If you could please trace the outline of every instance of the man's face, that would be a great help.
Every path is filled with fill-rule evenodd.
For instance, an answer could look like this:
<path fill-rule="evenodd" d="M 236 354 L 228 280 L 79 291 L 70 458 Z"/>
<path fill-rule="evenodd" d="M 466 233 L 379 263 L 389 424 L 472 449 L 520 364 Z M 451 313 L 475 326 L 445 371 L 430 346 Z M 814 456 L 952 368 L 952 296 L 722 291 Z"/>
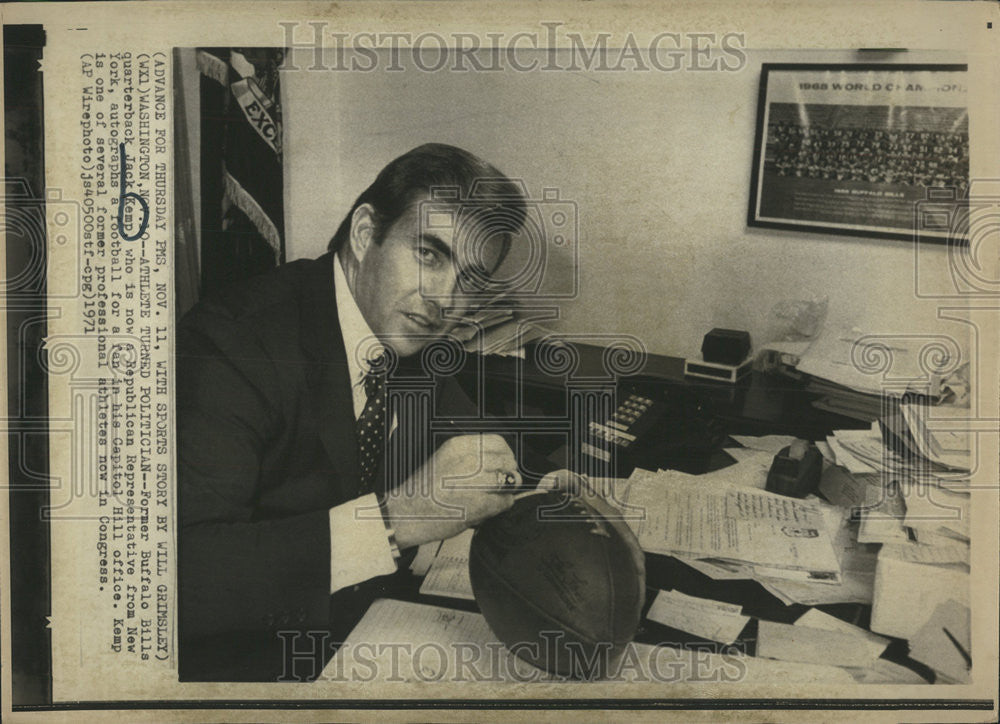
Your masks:
<path fill-rule="evenodd" d="M 366 322 L 383 343 L 390 344 L 401 357 L 415 354 L 436 338 L 443 336 L 456 325 L 455 319 L 444 319 L 444 310 L 452 306 L 464 306 L 459 276 L 466 275 L 481 278 L 494 270 L 501 260 L 501 240 L 498 236 L 476 239 L 477 248 L 473 251 L 468 234 L 460 232 L 457 239 L 453 225 L 434 225 L 433 229 L 421 227 L 421 200 L 417 201 L 385 233 L 380 244 L 374 243 L 374 228 L 356 213 L 353 219 L 351 247 L 359 263 L 355 283 L 354 296 Z"/>

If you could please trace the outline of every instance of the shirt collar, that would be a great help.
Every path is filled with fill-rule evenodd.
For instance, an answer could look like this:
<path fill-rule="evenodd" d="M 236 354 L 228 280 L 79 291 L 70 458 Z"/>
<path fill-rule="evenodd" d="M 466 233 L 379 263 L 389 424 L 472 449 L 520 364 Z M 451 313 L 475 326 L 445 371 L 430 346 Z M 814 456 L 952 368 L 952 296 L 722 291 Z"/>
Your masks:
<path fill-rule="evenodd" d="M 383 348 L 365 320 L 354 298 L 346 279 L 338 252 L 333 255 L 335 293 L 339 322 L 345 347 L 350 378 L 353 385 L 360 384 L 369 370 L 363 366 L 362 359 L 373 359 L 383 352 Z"/>

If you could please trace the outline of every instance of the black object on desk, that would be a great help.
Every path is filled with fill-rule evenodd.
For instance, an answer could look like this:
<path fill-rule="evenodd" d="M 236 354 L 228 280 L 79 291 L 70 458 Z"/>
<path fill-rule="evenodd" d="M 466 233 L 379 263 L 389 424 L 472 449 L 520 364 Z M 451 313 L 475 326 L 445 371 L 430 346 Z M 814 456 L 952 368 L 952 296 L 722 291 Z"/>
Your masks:
<path fill-rule="evenodd" d="M 792 497 L 803 498 L 817 490 L 822 470 L 822 455 L 815 444 L 797 440 L 794 444 L 783 448 L 775 457 L 767 477 L 765 489 L 770 492 Z"/>
<path fill-rule="evenodd" d="M 751 346 L 750 335 L 746 331 L 715 328 L 705 335 L 701 349 L 703 361 L 735 366 L 743 362 L 750 353 Z"/>

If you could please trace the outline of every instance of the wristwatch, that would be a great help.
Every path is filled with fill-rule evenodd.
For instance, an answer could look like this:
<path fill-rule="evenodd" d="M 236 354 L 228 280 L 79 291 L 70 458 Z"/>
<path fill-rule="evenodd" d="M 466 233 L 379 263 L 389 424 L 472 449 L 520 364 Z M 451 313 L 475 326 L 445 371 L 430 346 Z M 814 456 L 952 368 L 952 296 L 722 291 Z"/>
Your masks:
<path fill-rule="evenodd" d="M 383 522 L 386 529 L 386 533 L 392 555 L 394 559 L 398 562 L 401 557 L 401 553 L 396 539 L 395 530 L 391 527 L 389 514 L 387 508 L 385 495 L 380 495 L 377 499 Z"/>

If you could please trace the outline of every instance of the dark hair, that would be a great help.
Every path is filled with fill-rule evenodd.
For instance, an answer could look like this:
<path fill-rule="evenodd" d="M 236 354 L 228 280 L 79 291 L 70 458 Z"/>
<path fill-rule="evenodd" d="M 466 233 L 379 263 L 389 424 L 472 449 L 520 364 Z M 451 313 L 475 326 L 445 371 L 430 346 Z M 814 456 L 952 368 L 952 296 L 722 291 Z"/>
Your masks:
<path fill-rule="evenodd" d="M 370 204 L 374 210 L 375 243 L 381 243 L 387 230 L 419 199 L 430 194 L 433 187 L 457 187 L 459 203 L 468 200 L 481 202 L 488 200 L 499 208 L 501 221 L 499 228 L 505 236 L 503 242 L 503 255 L 509 248 L 512 236 L 523 227 L 526 210 L 522 186 L 510 180 L 495 167 L 471 153 L 455 146 L 436 143 L 428 143 L 415 148 L 390 162 L 378 175 L 374 181 L 355 201 L 328 245 L 329 250 L 337 251 L 345 246 L 350 235 L 351 219 L 356 209 L 363 204 Z"/>

